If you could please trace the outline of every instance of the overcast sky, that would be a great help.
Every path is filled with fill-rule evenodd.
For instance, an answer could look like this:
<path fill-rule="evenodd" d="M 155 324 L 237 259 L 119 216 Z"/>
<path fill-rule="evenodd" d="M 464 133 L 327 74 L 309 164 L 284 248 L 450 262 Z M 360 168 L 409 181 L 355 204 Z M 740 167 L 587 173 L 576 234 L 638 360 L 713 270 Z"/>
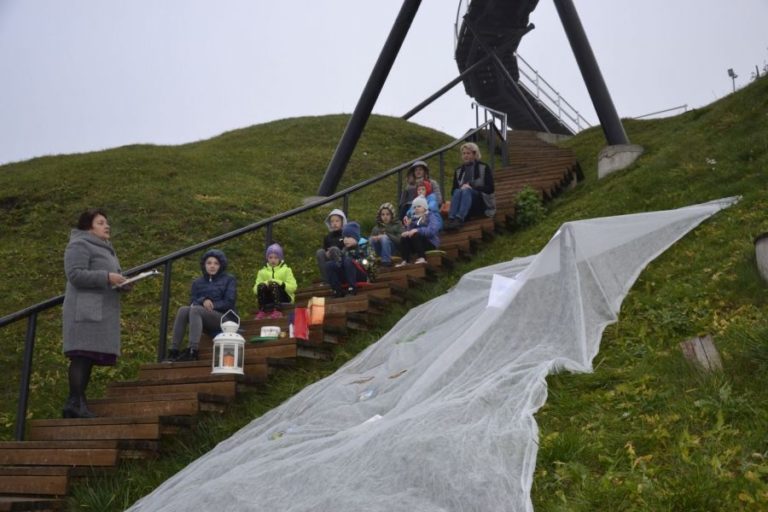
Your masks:
<path fill-rule="evenodd" d="M 0 164 L 43 155 L 89 151 L 136 143 L 175 144 L 209 138 L 225 131 L 288 117 L 352 112 L 402 3 L 398 0 L 217 0 L 0 0 Z M 575 3 L 619 115 L 627 118 L 686 104 L 691 108 L 705 105 L 733 90 L 728 67 L 737 72 L 736 87 L 745 86 L 758 65 L 762 71 L 768 60 L 768 0 L 580 0 Z M 399 117 L 459 74 L 453 59 L 454 29 L 458 0 L 424 0 L 373 112 Z M 518 52 L 593 124 L 597 118 L 551 0 L 541 0 L 530 18 L 537 28 L 523 38 Z M 458 136 L 474 123 L 471 101 L 460 85 L 411 120 Z"/>

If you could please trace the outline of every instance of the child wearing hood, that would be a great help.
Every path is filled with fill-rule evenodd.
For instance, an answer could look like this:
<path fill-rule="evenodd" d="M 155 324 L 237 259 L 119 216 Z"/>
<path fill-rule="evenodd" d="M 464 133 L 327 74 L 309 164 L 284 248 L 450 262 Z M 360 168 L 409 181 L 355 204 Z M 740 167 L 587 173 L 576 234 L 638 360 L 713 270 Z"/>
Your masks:
<path fill-rule="evenodd" d="M 357 290 L 357 283 L 367 281 L 368 275 L 365 266 L 370 254 L 367 240 L 360 235 L 360 225 L 353 220 L 344 225 L 342 233 L 344 247 L 341 251 L 340 258 L 326 262 L 325 273 L 328 278 L 327 282 L 333 290 L 335 297 L 342 297 L 346 295 L 355 295 Z"/>
<path fill-rule="evenodd" d="M 323 241 L 323 247 L 316 252 L 316 259 L 319 268 L 321 279 L 325 282 L 329 282 L 329 278 L 326 274 L 326 265 L 329 261 L 338 260 L 340 253 L 344 246 L 342 233 L 342 229 L 347 221 L 345 213 L 340 209 L 333 209 L 326 217 L 325 221 L 328 231 Z"/>
<path fill-rule="evenodd" d="M 400 239 L 403 225 L 399 220 L 395 218 L 395 208 L 391 203 L 385 202 L 378 208 L 376 218 L 376 223 L 371 232 L 369 239 L 372 248 L 379 257 L 381 266 L 388 267 L 392 265 L 391 258 L 392 254 L 399 251 Z"/>
<path fill-rule="evenodd" d="M 405 227 L 401 237 L 401 252 L 403 260 L 398 266 L 407 264 L 412 255 L 418 256 L 414 264 L 426 264 L 426 251 L 433 250 L 440 246 L 439 231 L 437 216 L 429 211 L 427 200 L 423 197 L 418 197 L 413 200 L 412 208 L 413 210 L 413 216 Z"/>
<path fill-rule="evenodd" d="M 226 272 L 228 261 L 223 251 L 212 249 L 205 252 L 200 261 L 202 276 L 198 278 L 192 283 L 190 305 L 179 308 L 174 322 L 172 344 L 167 357 L 167 361 L 193 361 L 198 359 L 198 351 L 199 341 L 203 331 L 210 333 L 219 331 L 222 315 L 230 310 L 235 310 L 236 294 L 236 278 Z M 187 327 L 189 327 L 189 346 L 182 353 L 178 352 Z"/>
<path fill-rule="evenodd" d="M 265 264 L 257 273 L 253 291 L 258 296 L 259 310 L 255 319 L 263 319 L 268 317 L 274 319 L 283 317 L 280 308 L 281 304 L 293 303 L 297 284 L 291 268 L 285 263 L 283 248 L 277 243 L 273 243 L 265 250 Z"/>

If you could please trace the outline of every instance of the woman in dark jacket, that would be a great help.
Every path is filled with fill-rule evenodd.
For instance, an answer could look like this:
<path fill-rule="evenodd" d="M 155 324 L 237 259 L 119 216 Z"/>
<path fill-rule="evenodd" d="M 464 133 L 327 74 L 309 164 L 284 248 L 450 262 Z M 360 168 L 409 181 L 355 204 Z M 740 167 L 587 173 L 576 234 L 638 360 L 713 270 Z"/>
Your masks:
<path fill-rule="evenodd" d="M 236 294 L 236 279 L 226 272 L 228 262 L 224 253 L 220 250 L 212 249 L 204 253 L 200 262 L 201 270 L 203 275 L 192 283 L 190 305 L 180 307 L 175 318 L 173 331 L 172 344 L 167 359 L 171 361 L 190 361 L 197 360 L 199 340 L 204 330 L 209 333 L 218 331 L 222 315 L 229 310 L 235 310 Z M 180 354 L 179 349 L 187 326 L 189 326 L 189 347 Z"/>
<path fill-rule="evenodd" d="M 468 217 L 483 214 L 488 217 L 493 217 L 495 213 L 495 188 L 492 169 L 488 165 L 480 160 L 481 156 L 478 146 L 474 143 L 469 142 L 463 144 L 460 148 L 463 165 L 455 170 L 453 180 L 451 202 L 448 221 L 445 227 L 446 230 L 458 229 Z"/>
<path fill-rule="evenodd" d="M 130 285 L 119 288 L 127 279 L 122 275 L 119 261 L 110 242 L 110 227 L 105 213 L 98 209 L 90 209 L 80 215 L 76 229 L 72 229 L 64 257 L 64 268 L 67 279 L 62 319 L 63 327 L 63 351 L 70 361 L 68 373 L 69 395 L 62 412 L 63 418 L 89 418 L 95 415 L 88 410 L 85 392 L 89 382 L 93 365 L 115 365 L 120 352 L 120 300 L 119 291 L 127 289 Z"/>

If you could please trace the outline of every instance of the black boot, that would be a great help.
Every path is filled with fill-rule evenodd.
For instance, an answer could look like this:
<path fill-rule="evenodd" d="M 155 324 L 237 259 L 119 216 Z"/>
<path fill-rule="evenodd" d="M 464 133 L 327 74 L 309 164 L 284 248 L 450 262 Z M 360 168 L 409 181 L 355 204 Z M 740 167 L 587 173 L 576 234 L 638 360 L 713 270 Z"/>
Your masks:
<path fill-rule="evenodd" d="M 80 396 L 79 401 L 78 418 L 94 418 L 97 416 L 87 408 L 87 402 L 85 396 Z"/>
<path fill-rule="evenodd" d="M 66 419 L 69 418 L 78 418 L 79 400 L 77 397 L 68 397 L 68 398 L 62 411 L 62 417 Z"/>
<path fill-rule="evenodd" d="M 179 350 L 173 348 L 168 351 L 168 354 L 164 361 L 165 362 L 172 362 L 176 361 L 179 357 Z"/>
<path fill-rule="evenodd" d="M 66 419 L 71 418 L 93 418 L 97 416 L 87 408 L 87 403 L 85 397 L 69 397 L 62 411 L 62 417 Z"/>

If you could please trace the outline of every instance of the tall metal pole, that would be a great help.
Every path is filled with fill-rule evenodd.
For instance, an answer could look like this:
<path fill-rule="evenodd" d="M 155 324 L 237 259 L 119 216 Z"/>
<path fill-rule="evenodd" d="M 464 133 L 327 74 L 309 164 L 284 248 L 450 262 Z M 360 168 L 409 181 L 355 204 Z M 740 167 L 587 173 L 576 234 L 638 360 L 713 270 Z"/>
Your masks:
<path fill-rule="evenodd" d="M 628 138 L 613 103 L 586 35 L 575 8 L 572 0 L 553 0 L 573 51 L 609 145 L 628 144 Z"/>
<path fill-rule="evenodd" d="M 390 70 L 420 5 L 421 0 L 405 0 L 403 4 L 355 109 L 348 123 L 325 173 L 318 190 L 318 195 L 323 196 L 331 195 L 335 191 L 379 95 Z"/>

